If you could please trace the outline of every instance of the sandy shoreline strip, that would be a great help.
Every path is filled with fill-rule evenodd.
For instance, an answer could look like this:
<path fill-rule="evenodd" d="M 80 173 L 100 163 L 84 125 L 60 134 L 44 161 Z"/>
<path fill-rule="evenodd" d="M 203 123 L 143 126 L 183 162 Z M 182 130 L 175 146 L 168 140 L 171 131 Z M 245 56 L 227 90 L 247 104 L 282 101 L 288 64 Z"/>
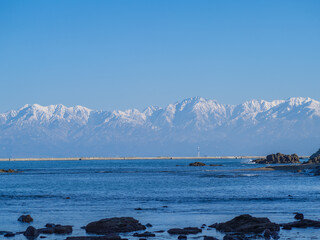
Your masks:
<path fill-rule="evenodd" d="M 221 159 L 250 159 L 265 158 L 265 156 L 220 156 L 198 157 L 178 157 L 162 156 L 160 157 L 85 157 L 53 158 L 0 158 L 0 161 L 69 161 L 90 160 L 176 160 L 189 159 L 200 160 Z M 301 158 L 308 158 L 308 156 L 301 156 Z"/>

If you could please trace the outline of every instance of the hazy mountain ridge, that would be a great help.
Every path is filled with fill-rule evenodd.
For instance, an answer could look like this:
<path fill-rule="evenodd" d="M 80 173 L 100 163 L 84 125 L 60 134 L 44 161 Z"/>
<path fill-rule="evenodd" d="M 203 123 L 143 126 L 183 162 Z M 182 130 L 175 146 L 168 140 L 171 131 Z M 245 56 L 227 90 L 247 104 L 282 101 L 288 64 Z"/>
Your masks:
<path fill-rule="evenodd" d="M 37 104 L 27 105 L 17 110 L 13 110 L 7 113 L 0 114 L 0 157 L 25 156 L 63 156 L 88 155 L 102 156 L 155 155 L 195 155 L 197 145 L 201 147 L 202 151 L 208 155 L 236 154 L 263 154 L 272 151 L 289 151 L 306 154 L 314 148 L 318 148 L 320 144 L 320 102 L 309 98 L 292 98 L 285 100 L 266 101 L 262 100 L 251 100 L 238 105 L 224 105 L 214 100 L 195 97 L 171 104 L 163 108 L 151 106 L 141 111 L 134 109 L 123 111 L 99 111 L 86 108 L 82 106 L 68 107 L 60 105 L 41 106 Z"/>

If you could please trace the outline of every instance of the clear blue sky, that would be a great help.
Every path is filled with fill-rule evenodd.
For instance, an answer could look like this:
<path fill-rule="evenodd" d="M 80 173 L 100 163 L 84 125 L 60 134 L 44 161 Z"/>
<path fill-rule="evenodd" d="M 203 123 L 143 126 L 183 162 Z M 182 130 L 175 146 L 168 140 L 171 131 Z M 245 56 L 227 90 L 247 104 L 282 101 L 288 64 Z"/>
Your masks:
<path fill-rule="evenodd" d="M 78 104 L 97 109 L 113 110 L 137 107 L 141 109 L 149 105 L 164 106 L 169 103 L 188 97 L 199 96 L 216 99 L 222 103 L 236 104 L 251 99 L 285 99 L 292 96 L 308 96 L 319 100 L 320 78 L 320 0 L 314 0 L 254 0 L 250 1 L 208 0 L 171 0 L 119 1 L 77 0 L 25 1 L 1 0 L 0 8 L 0 112 L 18 108 L 27 103 L 36 103 L 44 105 L 61 103 L 70 106 Z"/>

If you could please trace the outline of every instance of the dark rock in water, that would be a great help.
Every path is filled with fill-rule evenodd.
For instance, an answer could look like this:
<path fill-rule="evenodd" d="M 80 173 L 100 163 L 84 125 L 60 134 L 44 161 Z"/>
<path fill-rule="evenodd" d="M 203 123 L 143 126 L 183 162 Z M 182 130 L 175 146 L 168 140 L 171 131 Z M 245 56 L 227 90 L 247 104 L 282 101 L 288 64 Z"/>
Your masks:
<path fill-rule="evenodd" d="M 9 238 L 9 237 L 13 237 L 16 235 L 14 233 L 10 232 L 7 233 L 3 236 Z"/>
<path fill-rule="evenodd" d="M 120 218 L 111 218 L 101 219 L 101 220 L 89 223 L 86 227 L 86 231 L 87 233 L 100 234 L 121 233 L 119 232 L 130 232 L 144 230 L 147 228 L 143 225 L 137 220 L 131 217 L 122 217 Z"/>
<path fill-rule="evenodd" d="M 30 226 L 29 226 L 23 234 L 27 239 L 31 240 L 35 239 L 39 236 L 39 232 L 34 227 Z"/>
<path fill-rule="evenodd" d="M 39 238 L 48 238 L 45 236 L 39 236 Z"/>
<path fill-rule="evenodd" d="M 219 240 L 217 238 L 210 236 L 204 236 L 203 240 Z"/>
<path fill-rule="evenodd" d="M 72 233 L 73 230 L 72 227 L 73 226 L 67 225 L 63 226 L 55 226 L 53 229 L 55 234 L 68 234 Z"/>
<path fill-rule="evenodd" d="M 149 228 L 153 227 L 152 224 L 148 223 L 145 225 L 145 226 Z"/>
<path fill-rule="evenodd" d="M 47 228 L 51 228 L 55 227 L 55 224 L 51 223 L 48 223 L 44 226 Z"/>
<path fill-rule="evenodd" d="M 301 213 L 293 213 L 296 214 L 294 217 L 296 220 L 303 220 L 304 219 L 304 215 Z"/>
<path fill-rule="evenodd" d="M 18 221 L 28 223 L 33 222 L 33 218 L 29 215 L 21 215 L 18 219 Z"/>
<path fill-rule="evenodd" d="M 248 233 L 260 234 L 263 233 L 268 228 L 271 232 L 275 232 L 280 230 L 279 225 L 270 221 L 268 218 L 257 218 L 247 214 L 246 214 L 235 217 L 234 219 L 233 219 L 224 223 L 217 223 L 210 226 L 209 227 L 215 228 L 219 231 L 224 232 Z"/>
<path fill-rule="evenodd" d="M 253 160 L 253 162 L 260 164 L 277 164 L 294 163 L 300 163 L 299 157 L 295 154 L 290 155 L 286 155 L 281 153 L 276 153 L 278 154 L 271 154 L 269 155 L 264 159 L 265 158 Z"/>
<path fill-rule="evenodd" d="M 4 169 L 0 169 L 0 173 L 14 173 L 19 172 L 13 169 L 6 169 L 8 170 Z"/>
<path fill-rule="evenodd" d="M 78 236 L 72 237 L 67 237 L 66 240 L 121 240 L 121 237 L 119 235 L 115 234 L 108 234 L 110 235 L 100 236 L 82 236 L 76 237 Z"/>
<path fill-rule="evenodd" d="M 314 176 L 320 176 L 320 166 L 316 167 L 312 170 L 311 169 L 311 174 Z"/>
<path fill-rule="evenodd" d="M 153 237 L 157 236 L 153 233 L 149 232 L 146 232 L 142 233 L 134 233 L 133 236 L 136 237 Z"/>
<path fill-rule="evenodd" d="M 311 164 L 319 164 L 320 162 L 320 148 L 316 153 L 312 154 L 309 159 L 306 163 Z"/>
<path fill-rule="evenodd" d="M 263 234 L 263 235 L 266 239 L 270 239 L 272 235 L 271 231 L 268 229 L 266 229 Z"/>
<path fill-rule="evenodd" d="M 285 229 L 288 230 L 292 228 L 307 228 L 309 227 L 320 228 L 320 221 L 306 219 L 302 219 L 302 220 L 289 223 L 279 225 L 282 226 L 284 230 Z"/>
<path fill-rule="evenodd" d="M 186 240 L 187 238 L 187 236 L 183 235 L 179 235 L 178 238 L 180 240 Z"/>
<path fill-rule="evenodd" d="M 206 166 L 206 164 L 201 162 L 193 162 L 195 163 L 190 163 L 189 166 Z"/>
<path fill-rule="evenodd" d="M 42 229 L 38 229 L 38 232 L 41 234 L 53 234 L 54 233 L 54 229 L 52 228 L 40 228 Z"/>
<path fill-rule="evenodd" d="M 182 229 L 178 228 L 169 229 L 168 232 L 169 234 L 176 235 L 181 235 L 196 234 L 202 232 L 202 230 L 198 228 L 194 227 L 189 227 L 185 228 Z"/>

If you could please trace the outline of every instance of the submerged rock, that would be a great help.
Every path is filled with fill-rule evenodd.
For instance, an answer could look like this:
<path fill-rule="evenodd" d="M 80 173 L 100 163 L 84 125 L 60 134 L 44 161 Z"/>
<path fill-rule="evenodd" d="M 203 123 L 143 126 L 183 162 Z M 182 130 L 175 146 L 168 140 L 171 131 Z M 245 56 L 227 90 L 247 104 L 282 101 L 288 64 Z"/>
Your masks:
<path fill-rule="evenodd" d="M 21 215 L 18 219 L 18 221 L 28 223 L 33 222 L 33 218 L 29 215 Z"/>
<path fill-rule="evenodd" d="M 225 232 L 246 233 L 244 234 L 250 233 L 259 234 L 263 233 L 268 228 L 271 232 L 275 232 L 280 230 L 279 225 L 270 221 L 268 218 L 260 218 L 252 217 L 252 216 L 248 214 L 244 214 L 236 217 L 233 219 L 224 223 L 216 223 L 208 227 L 216 228 L 218 231 Z"/>
<path fill-rule="evenodd" d="M 278 154 L 271 154 L 269 155 L 265 158 L 253 160 L 253 162 L 260 164 L 278 164 L 295 163 L 300 163 L 300 161 L 298 155 L 294 154 L 290 155 L 286 155 L 281 153 L 276 153 Z"/>
<path fill-rule="evenodd" d="M 190 163 L 189 166 L 206 166 L 206 164 L 202 162 L 193 162 L 195 163 Z"/>
<path fill-rule="evenodd" d="M 100 234 L 121 233 L 119 232 L 130 232 L 144 230 L 147 228 L 143 225 L 137 220 L 131 217 L 121 217 L 119 218 L 111 218 L 101 219 L 101 220 L 89 223 L 86 227 L 86 231 L 87 233 Z"/>
<path fill-rule="evenodd" d="M 201 229 L 194 227 L 188 227 L 186 228 L 182 228 L 184 229 L 179 228 L 175 228 L 171 229 L 168 230 L 168 233 L 172 235 L 181 235 L 196 234 L 202 232 L 202 229 Z"/>

